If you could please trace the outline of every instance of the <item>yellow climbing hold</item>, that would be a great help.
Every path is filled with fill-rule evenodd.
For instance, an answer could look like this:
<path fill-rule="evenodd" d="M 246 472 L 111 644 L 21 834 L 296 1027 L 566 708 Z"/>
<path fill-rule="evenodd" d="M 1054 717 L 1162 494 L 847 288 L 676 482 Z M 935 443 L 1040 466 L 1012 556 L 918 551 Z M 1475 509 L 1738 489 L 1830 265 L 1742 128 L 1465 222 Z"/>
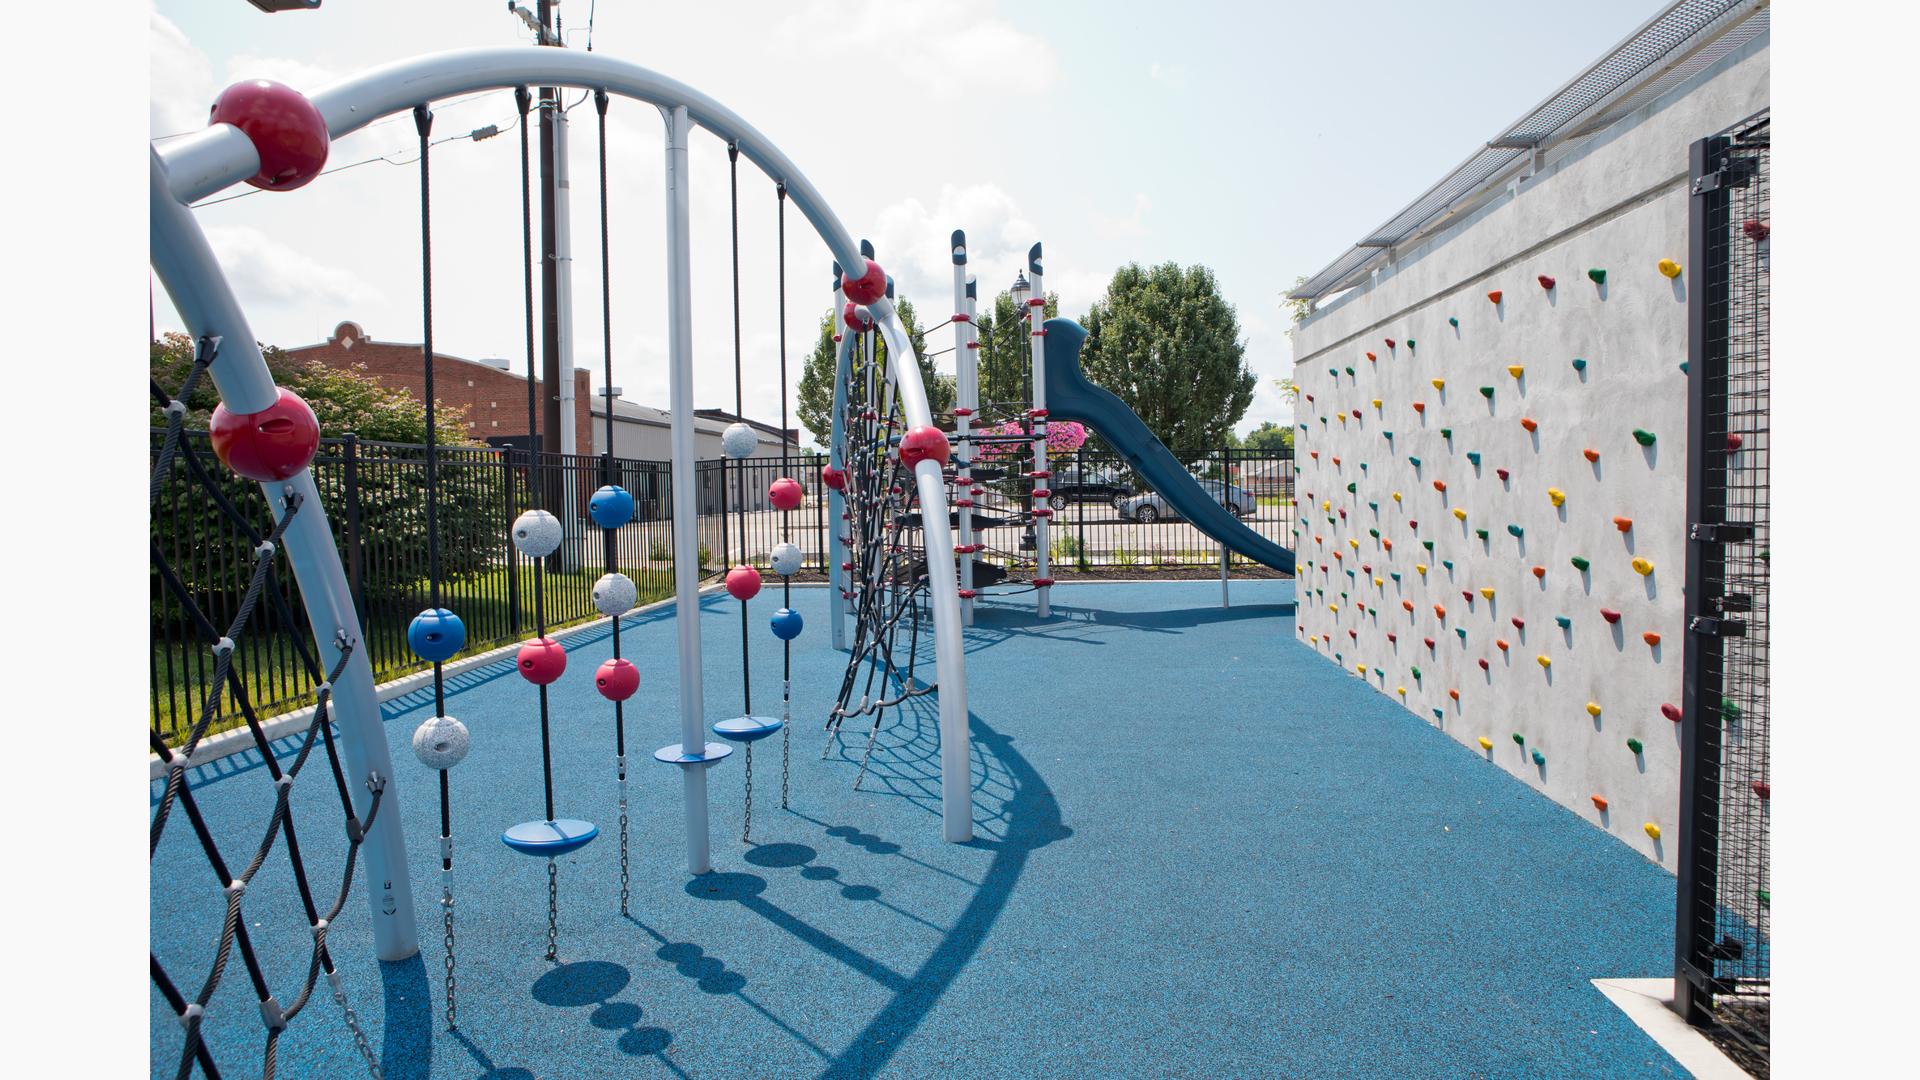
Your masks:
<path fill-rule="evenodd" d="M 1551 663 L 1551 658 L 1544 654 L 1539 654 L 1536 659 L 1540 666 L 1544 668 L 1550 667 Z"/>
<path fill-rule="evenodd" d="M 1404 698 L 1406 695 L 1406 689 L 1403 685 L 1397 688 L 1398 695 Z"/>
<path fill-rule="evenodd" d="M 1402 501 L 1401 493 L 1396 491 L 1392 493 L 1392 500 L 1397 503 Z"/>
<path fill-rule="evenodd" d="M 1364 664 L 1358 664 L 1356 667 L 1356 671 L 1361 674 L 1365 674 L 1367 670 L 1367 666 Z"/>
<path fill-rule="evenodd" d="M 1566 495 L 1563 490 L 1556 488 L 1549 488 L 1547 493 L 1553 506 L 1558 507 L 1563 506 L 1566 500 Z"/>
<path fill-rule="evenodd" d="M 1377 409 L 1382 408 L 1382 399 L 1376 398 L 1371 401 L 1372 406 Z"/>
<path fill-rule="evenodd" d="M 1601 706 L 1596 702 L 1590 702 L 1585 705 L 1586 710 L 1591 717 L 1598 717 L 1601 713 Z"/>
<path fill-rule="evenodd" d="M 1359 543 L 1357 539 L 1353 538 L 1349 538 L 1348 542 L 1349 542 L 1351 548 L 1357 550 Z"/>
<path fill-rule="evenodd" d="M 1462 508 L 1454 508 L 1452 512 L 1457 519 L 1464 521 L 1466 518 L 1466 511 Z"/>
<path fill-rule="evenodd" d="M 1648 836 L 1656 841 L 1660 839 L 1661 833 L 1660 827 L 1656 823 L 1648 822 L 1643 827 Z"/>
<path fill-rule="evenodd" d="M 1348 419 L 1345 413 L 1340 413 L 1336 414 L 1336 418 L 1344 425 Z"/>
<path fill-rule="evenodd" d="M 1376 576 L 1372 579 L 1376 587 L 1384 587 L 1384 579 Z"/>
<path fill-rule="evenodd" d="M 1488 738 L 1483 736 L 1478 739 L 1479 744 L 1484 751 L 1490 751 L 1493 747 L 1492 741 Z"/>
<path fill-rule="evenodd" d="M 1522 377 L 1524 373 L 1524 366 L 1515 364 L 1508 366 L 1506 370 L 1513 378 L 1518 379 Z"/>
<path fill-rule="evenodd" d="M 1496 591 L 1493 587 L 1483 587 L 1479 590 L 1484 599 L 1492 600 Z"/>
<path fill-rule="evenodd" d="M 1635 571 L 1643 576 L 1650 575 L 1654 569 L 1652 562 L 1643 557 L 1637 557 L 1632 560 L 1632 566 Z"/>
<path fill-rule="evenodd" d="M 1444 390 L 1445 380 L 1440 378 L 1431 380 L 1431 385 L 1437 390 Z"/>
<path fill-rule="evenodd" d="M 1427 573 L 1429 567 L 1425 564 L 1416 564 L 1415 568 L 1418 573 L 1423 576 Z"/>
<path fill-rule="evenodd" d="M 1662 258 L 1657 265 L 1659 272 L 1670 279 L 1677 278 L 1682 271 L 1681 265 L 1669 258 Z"/>
<path fill-rule="evenodd" d="M 1331 512 L 1331 505 L 1330 500 L 1323 500 L 1322 509 L 1324 511 Z"/>
<path fill-rule="evenodd" d="M 1330 603 L 1328 606 L 1330 612 L 1337 613 L 1339 609 L 1338 605 Z"/>

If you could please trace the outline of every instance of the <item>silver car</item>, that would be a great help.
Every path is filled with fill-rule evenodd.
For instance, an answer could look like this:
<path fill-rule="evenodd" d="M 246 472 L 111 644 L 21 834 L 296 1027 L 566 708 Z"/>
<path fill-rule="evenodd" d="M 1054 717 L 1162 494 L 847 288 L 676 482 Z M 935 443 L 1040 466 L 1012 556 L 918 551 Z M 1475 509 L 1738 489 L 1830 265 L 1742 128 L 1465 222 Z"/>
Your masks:
<path fill-rule="evenodd" d="M 1182 516 L 1157 492 L 1147 492 L 1122 501 L 1118 507 L 1123 518 L 1142 523 L 1150 523 L 1164 519 L 1177 520 Z M 1252 512 L 1256 504 L 1254 496 L 1244 488 L 1216 480 L 1198 480 L 1198 485 L 1237 518 Z"/>

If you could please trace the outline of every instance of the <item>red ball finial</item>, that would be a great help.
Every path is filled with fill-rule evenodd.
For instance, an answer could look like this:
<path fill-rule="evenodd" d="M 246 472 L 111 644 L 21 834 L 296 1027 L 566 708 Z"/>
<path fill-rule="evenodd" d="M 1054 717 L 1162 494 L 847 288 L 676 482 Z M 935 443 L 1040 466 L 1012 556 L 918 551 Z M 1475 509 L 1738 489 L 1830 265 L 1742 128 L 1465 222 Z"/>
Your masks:
<path fill-rule="evenodd" d="M 761 579 L 758 571 L 750 566 L 740 565 L 729 570 L 725 578 L 725 586 L 730 595 L 743 602 L 752 599 L 761 589 Z"/>
<path fill-rule="evenodd" d="M 327 160 L 330 140 L 327 125 L 317 108 L 302 94 L 282 84 L 266 80 L 250 80 L 232 85 L 222 92 L 211 109 L 210 123 L 228 123 L 246 134 L 255 147 L 261 169 L 245 182 L 265 190 L 290 190 L 303 186 L 318 175 Z"/>
<path fill-rule="evenodd" d="M 243 414 L 228 412 L 224 404 L 215 407 L 209 426 L 210 441 L 218 458 L 233 472 L 255 481 L 270 482 L 290 478 L 306 468 L 317 450 L 320 434 L 318 422 L 310 407 L 289 389 L 279 388 L 276 403 L 259 412 Z"/>
<path fill-rule="evenodd" d="M 923 460 L 933 460 L 943 466 L 950 460 L 951 446 L 945 433 L 939 429 L 931 426 L 918 426 L 907 432 L 900 442 L 900 456 L 902 463 L 911 468 Z"/>
<path fill-rule="evenodd" d="M 562 646 L 551 637 L 541 636 L 523 643 L 517 651 L 516 664 L 519 671 L 528 681 L 537 685 L 548 685 L 559 679 L 566 669 L 566 653 Z"/>
<path fill-rule="evenodd" d="M 846 326 L 856 332 L 864 332 L 872 328 L 871 314 L 864 307 L 849 300 L 843 310 L 843 320 Z"/>
<path fill-rule="evenodd" d="M 871 260 L 867 260 L 865 274 L 861 278 L 855 279 L 842 274 L 842 290 L 849 300 L 856 304 L 869 305 L 877 302 L 886 295 L 886 274 L 879 264 Z"/>
<path fill-rule="evenodd" d="M 609 700 L 624 701 L 636 692 L 640 683 L 639 669 L 629 661 L 622 658 L 612 658 L 598 666 L 595 677 L 596 689 Z"/>
<path fill-rule="evenodd" d="M 820 473 L 822 482 L 829 488 L 835 491 L 844 491 L 846 483 L 846 475 L 844 471 L 830 464 L 822 467 Z"/>
<path fill-rule="evenodd" d="M 801 505 L 805 491 L 795 479 L 788 477 L 780 477 L 771 484 L 768 493 L 769 499 L 776 509 L 787 511 L 795 509 Z"/>

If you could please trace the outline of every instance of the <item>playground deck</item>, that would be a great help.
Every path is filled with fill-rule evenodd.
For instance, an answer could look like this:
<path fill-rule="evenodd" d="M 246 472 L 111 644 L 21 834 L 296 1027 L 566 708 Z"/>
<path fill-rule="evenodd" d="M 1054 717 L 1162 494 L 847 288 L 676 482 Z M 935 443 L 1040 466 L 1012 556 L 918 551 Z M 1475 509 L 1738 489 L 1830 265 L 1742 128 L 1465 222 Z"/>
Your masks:
<path fill-rule="evenodd" d="M 599 822 L 601 839 L 561 862 L 559 965 L 544 962 L 546 868 L 498 843 L 501 828 L 541 812 L 536 693 L 504 663 L 449 679 L 447 711 L 472 727 L 473 755 L 453 772 L 460 1031 L 444 1031 L 435 782 L 406 746 L 431 692 L 388 704 L 423 950 L 408 963 L 373 962 L 362 897 L 351 898 L 329 938 L 387 1077 L 816 1076 L 1680 1076 L 1686 1074 L 1588 982 L 1670 971 L 1672 877 L 1296 643 L 1289 581 L 1238 581 L 1225 611 L 1215 582 L 1057 586 L 1052 620 L 1037 623 L 1028 595 L 983 603 L 968 642 L 977 840 L 961 846 L 939 840 L 936 726 L 928 698 L 888 718 L 863 791 L 852 791 L 864 734 L 854 732 L 823 761 L 820 722 L 845 663 L 827 644 L 824 589 L 794 590 L 808 629 L 795 644 L 792 809 L 780 810 L 780 739 L 756 746 L 754 847 L 740 844 L 741 754 L 712 772 L 715 875 L 685 875 L 678 778 L 649 755 L 676 737 L 672 611 L 629 619 L 622 650 L 644 673 L 627 711 L 634 801 L 631 918 L 619 915 L 612 717 L 585 675 L 610 652 L 604 631 L 572 638 L 568 676 L 553 687 L 557 812 Z M 171 830 L 152 864 L 152 941 L 166 966 L 197 986 L 217 932 L 218 886 L 187 829 Z M 308 942 L 279 849 L 248 894 L 249 927 L 277 988 L 297 983 Z M 239 756 L 198 770 L 200 807 L 222 839 L 248 835 L 266 819 L 272 791 L 256 761 Z M 280 1046 L 281 1076 L 351 1076 L 364 1071 L 325 985 Z M 230 1075 L 257 1073 L 263 1033 L 245 977 L 230 974 L 209 1014 L 210 1041 Z M 708 712 L 716 720 L 739 709 L 739 605 L 721 596 L 703 605 Z M 338 880 L 340 816 L 330 782 L 315 768 L 295 791 L 302 843 L 318 881 Z M 776 605 L 767 593 L 753 603 L 754 712 L 778 711 L 780 655 L 763 625 Z M 173 1075 L 181 1033 L 157 995 L 152 1016 L 153 1075 Z"/>

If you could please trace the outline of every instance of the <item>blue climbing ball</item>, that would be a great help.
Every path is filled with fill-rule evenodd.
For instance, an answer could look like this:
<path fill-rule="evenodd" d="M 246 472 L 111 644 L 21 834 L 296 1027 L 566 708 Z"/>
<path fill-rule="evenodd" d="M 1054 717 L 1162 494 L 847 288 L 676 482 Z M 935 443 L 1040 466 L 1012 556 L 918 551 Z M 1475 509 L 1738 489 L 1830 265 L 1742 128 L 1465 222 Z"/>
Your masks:
<path fill-rule="evenodd" d="M 792 640 L 802 632 L 804 623 L 800 614 L 793 609 L 782 607 L 772 616 L 770 622 L 773 633 L 782 640 Z"/>
<path fill-rule="evenodd" d="M 632 495 L 619 485 L 609 484 L 598 489 L 592 496 L 589 503 L 589 514 L 600 528 L 618 528 L 630 522 L 633 518 L 635 504 Z"/>
<path fill-rule="evenodd" d="M 410 649 L 423 659 L 432 662 L 442 662 L 456 655 L 465 645 L 465 630 L 462 620 L 446 608 L 431 608 L 423 611 L 412 620 L 408 629 L 407 638 Z"/>

